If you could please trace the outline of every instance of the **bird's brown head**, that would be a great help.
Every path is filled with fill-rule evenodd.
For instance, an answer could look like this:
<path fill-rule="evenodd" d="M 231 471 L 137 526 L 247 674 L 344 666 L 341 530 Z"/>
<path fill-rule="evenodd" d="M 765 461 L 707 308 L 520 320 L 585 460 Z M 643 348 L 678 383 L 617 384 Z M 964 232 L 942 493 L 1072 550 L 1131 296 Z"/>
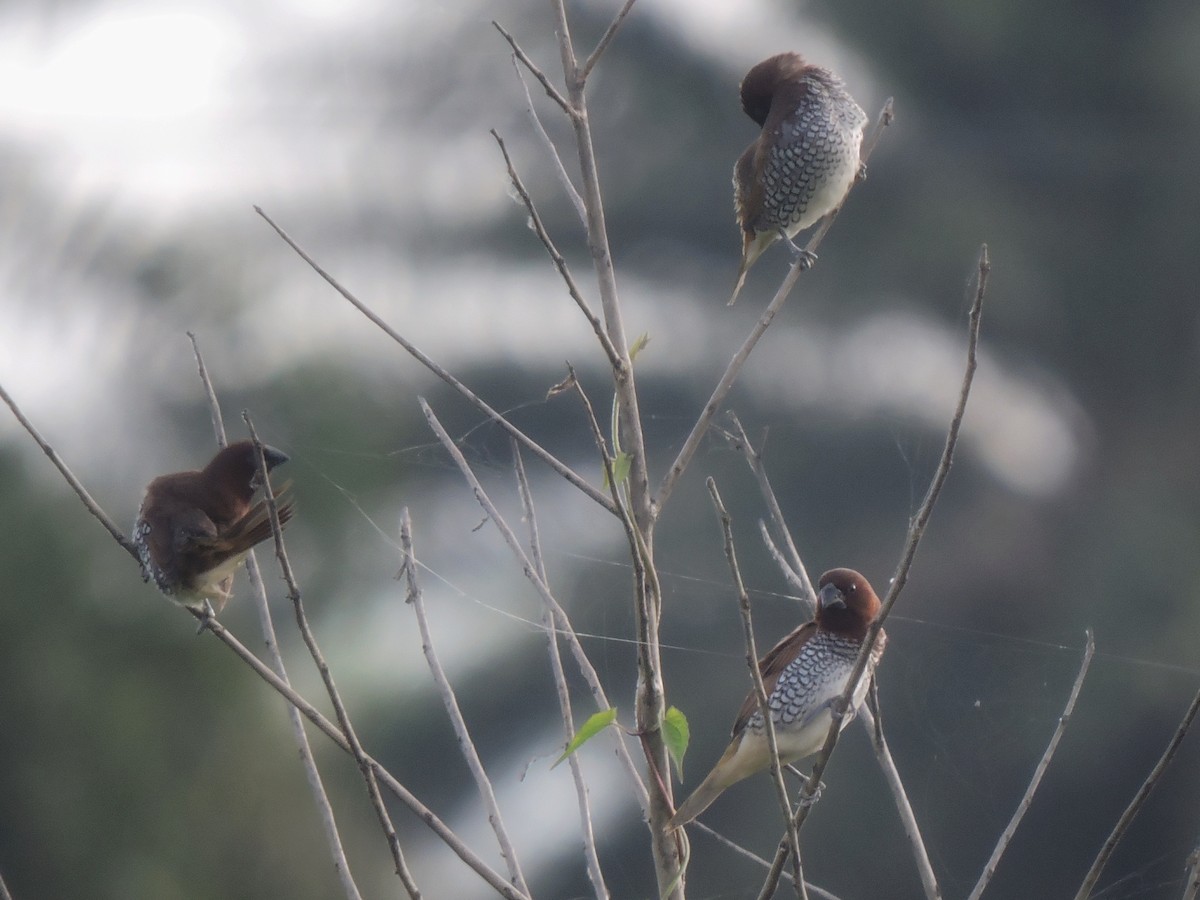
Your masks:
<path fill-rule="evenodd" d="M 844 568 L 838 568 L 825 572 L 820 579 L 816 619 L 818 626 L 824 630 L 860 639 L 864 636 L 871 622 L 880 611 L 881 602 L 865 577 L 856 571 Z"/>
<path fill-rule="evenodd" d="M 743 79 L 739 90 L 744 112 L 761 127 L 765 124 L 775 95 L 781 86 L 796 81 L 813 68 L 806 63 L 801 56 L 793 52 L 787 52 L 769 58 L 753 66 Z"/>
<path fill-rule="evenodd" d="M 204 469 L 204 474 L 227 490 L 234 493 L 240 500 L 247 503 L 261 484 L 256 450 L 252 441 L 244 440 L 229 445 L 216 454 Z M 287 455 L 272 447 L 263 444 L 263 454 L 268 472 L 289 459 Z"/>

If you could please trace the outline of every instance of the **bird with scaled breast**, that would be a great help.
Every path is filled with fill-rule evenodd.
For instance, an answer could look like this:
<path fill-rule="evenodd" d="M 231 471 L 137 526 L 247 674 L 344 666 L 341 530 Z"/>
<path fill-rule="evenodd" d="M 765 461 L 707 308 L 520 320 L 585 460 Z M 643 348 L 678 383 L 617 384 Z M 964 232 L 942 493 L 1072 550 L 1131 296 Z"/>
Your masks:
<path fill-rule="evenodd" d="M 843 694 L 870 624 L 881 608 L 879 599 L 865 577 L 853 570 L 839 567 L 821 575 L 815 619 L 796 628 L 759 661 L 781 763 L 787 766 L 821 750 L 832 723 L 832 707 Z M 668 827 L 679 827 L 699 816 L 727 787 L 770 766 L 770 751 L 764 720 L 753 690 L 745 700 L 734 725 L 732 741 L 707 777 L 676 811 Z M 851 721 L 862 702 L 888 639 L 881 630 L 871 650 L 867 666 L 853 693 L 851 705 L 840 721 L 842 729 Z"/>
<path fill-rule="evenodd" d="M 778 54 L 753 66 L 742 81 L 740 91 L 743 109 L 763 130 L 735 163 L 733 180 L 736 216 L 743 233 L 742 259 L 735 288 L 728 305 L 735 303 L 750 268 L 769 245 L 782 237 L 800 257 L 805 268 L 815 262 L 815 255 L 794 245 L 791 239 L 840 206 L 860 171 L 860 151 L 867 116 L 846 90 L 840 78 L 827 69 L 806 63 L 797 53 Z"/>
<path fill-rule="evenodd" d="M 255 545 L 273 536 L 266 499 L 251 503 L 262 482 L 254 443 L 249 440 L 237 442 L 219 451 L 203 469 L 162 475 L 149 483 L 134 526 L 133 541 L 139 552 L 145 581 L 152 580 L 163 594 L 188 608 L 202 612 L 208 603 L 218 614 L 230 598 L 234 572 Z M 291 519 L 295 507 L 288 494 L 290 482 L 276 492 L 278 517 L 282 527 Z M 289 459 L 283 452 L 264 445 L 263 456 L 268 472 Z"/>

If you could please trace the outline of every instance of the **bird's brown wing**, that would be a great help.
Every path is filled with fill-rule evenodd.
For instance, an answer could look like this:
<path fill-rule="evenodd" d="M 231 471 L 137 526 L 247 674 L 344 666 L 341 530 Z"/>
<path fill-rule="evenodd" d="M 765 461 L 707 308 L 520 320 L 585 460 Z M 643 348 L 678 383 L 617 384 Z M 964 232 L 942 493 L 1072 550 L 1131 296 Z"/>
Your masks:
<path fill-rule="evenodd" d="M 764 683 L 765 692 L 769 698 L 784 669 L 798 656 L 803 647 L 816 631 L 816 621 L 810 621 L 800 626 L 787 635 L 759 660 L 759 670 Z M 732 730 L 734 736 L 738 735 L 745 727 L 751 717 L 758 708 L 757 699 L 753 689 L 743 702 Z"/>
<path fill-rule="evenodd" d="M 268 504 L 265 499 L 258 501 L 250 510 L 217 535 L 194 541 L 194 552 L 197 559 L 202 560 L 199 570 L 204 571 L 218 565 L 226 559 L 245 552 L 272 536 Z M 278 515 L 281 527 L 286 526 L 294 512 L 294 500 L 290 494 L 290 480 L 275 492 Z"/>

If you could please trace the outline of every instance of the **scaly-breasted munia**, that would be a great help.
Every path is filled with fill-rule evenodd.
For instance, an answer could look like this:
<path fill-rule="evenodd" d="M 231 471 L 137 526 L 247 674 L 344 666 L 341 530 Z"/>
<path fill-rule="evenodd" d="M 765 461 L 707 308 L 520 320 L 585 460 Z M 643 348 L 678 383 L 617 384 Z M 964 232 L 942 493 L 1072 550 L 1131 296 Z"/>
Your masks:
<path fill-rule="evenodd" d="M 832 722 L 832 707 L 842 695 L 870 623 L 880 610 L 881 602 L 866 579 L 856 571 L 839 567 L 822 574 L 815 619 L 795 629 L 758 662 L 768 699 L 781 763 L 787 766 L 821 750 Z M 771 759 L 765 724 L 753 691 L 744 701 L 733 728 L 733 739 L 716 765 L 696 790 L 685 800 L 668 823 L 671 828 L 685 825 L 701 813 L 730 785 L 770 766 Z M 873 645 L 867 668 L 854 691 L 851 705 L 840 721 L 842 729 L 850 722 L 863 700 L 886 643 L 886 634 L 881 631 Z"/>
<path fill-rule="evenodd" d="M 252 497 L 261 485 L 256 450 L 252 441 L 240 441 L 220 450 L 203 469 L 162 475 L 148 485 L 134 528 L 133 538 L 141 559 L 144 580 L 153 580 L 161 592 L 190 609 L 203 610 L 207 602 L 218 613 L 230 598 L 233 574 L 253 546 L 272 536 L 267 502 L 263 498 L 251 506 Z M 288 484 L 276 494 L 280 525 L 285 525 L 293 514 L 293 502 L 286 496 Z M 268 472 L 289 459 L 283 452 L 264 445 L 263 454 Z"/>
<path fill-rule="evenodd" d="M 735 303 L 750 267 L 771 243 L 782 237 L 811 264 L 816 256 L 793 245 L 791 240 L 841 204 L 860 170 L 860 150 L 867 116 L 845 89 L 841 79 L 825 68 L 807 64 L 797 53 L 782 53 L 757 64 L 745 75 L 740 88 L 743 109 L 763 130 L 735 163 L 733 179 L 736 215 L 743 234 L 742 258 L 737 280 L 729 305 Z"/>

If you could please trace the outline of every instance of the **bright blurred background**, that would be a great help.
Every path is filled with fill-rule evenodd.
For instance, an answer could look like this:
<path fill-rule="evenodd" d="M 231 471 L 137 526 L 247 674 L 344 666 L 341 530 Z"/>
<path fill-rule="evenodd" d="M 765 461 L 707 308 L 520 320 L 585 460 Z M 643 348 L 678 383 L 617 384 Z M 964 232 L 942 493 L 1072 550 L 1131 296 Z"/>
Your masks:
<path fill-rule="evenodd" d="M 1005 4 L 642 0 L 595 74 L 588 94 L 628 332 L 652 338 L 637 362 L 653 473 L 661 478 L 720 373 L 787 269 L 784 251 L 765 255 L 734 310 L 723 306 L 738 264 L 729 170 L 756 130 L 737 105 L 738 79 L 758 59 L 791 48 L 839 71 L 870 115 L 893 95 L 898 115 L 820 253 L 727 401 L 754 436 L 769 428 L 766 463 L 810 571 L 853 565 L 884 589 L 939 453 L 962 371 L 969 279 L 982 241 L 993 259 L 980 368 L 958 458 L 895 616 L 879 682 L 887 730 L 947 897 L 970 889 L 1049 739 L 1079 662 L 1085 627 L 1094 628 L 1099 652 L 1064 742 L 988 896 L 1018 898 L 1069 896 L 1200 685 L 1200 365 L 1195 244 L 1200 193 L 1200 8 L 1193 3 Z M 264 439 L 288 452 L 301 508 L 288 544 L 315 628 L 368 748 L 498 867 L 499 858 L 423 661 L 416 627 L 396 575 L 399 509 L 411 508 L 435 635 L 538 897 L 587 896 L 570 774 L 549 765 L 561 746 L 536 597 L 421 419 L 415 398 L 427 396 L 514 522 L 519 518 L 507 439 L 337 296 L 252 211 L 257 203 L 385 319 L 597 484 L 600 470 L 577 402 L 544 397 L 572 361 L 601 410 L 611 399 L 601 354 L 513 199 L 490 128 L 500 131 L 586 294 L 595 297 L 580 228 L 530 123 L 497 18 L 552 75 L 559 60 L 547 3 L 130 2 L 12 0 L 0 13 L 0 380 L 118 523 L 131 523 L 144 484 L 156 474 L 203 464 L 214 443 L 186 332 L 196 332 L 234 433 L 246 408 Z M 328 898 L 339 893 L 278 697 L 141 579 L 6 410 L 0 432 L 0 870 L 17 898 Z M 703 480 L 713 474 L 731 507 L 763 647 L 803 615 L 756 538 L 764 503 L 738 454 L 712 434 L 658 528 L 669 696 L 692 720 L 685 790 L 716 760 L 747 684 L 737 612 Z M 529 459 L 550 573 L 627 725 L 632 723 L 631 576 L 617 523 Z M 864 732 L 850 730 L 805 833 L 808 877 L 844 898 L 916 898 L 920 884 Z M 1099 898 L 1178 898 L 1187 854 L 1200 842 L 1200 751 L 1192 735 L 1106 872 Z M 613 896 L 649 897 L 654 885 L 644 827 L 609 750 L 598 742 L 582 751 Z M 359 883 L 368 897 L 400 892 L 352 762 L 314 736 Z M 416 876 L 430 897 L 488 896 L 418 821 L 397 806 L 395 817 Z M 780 831 L 768 778 L 728 791 L 705 820 L 765 856 Z M 697 833 L 689 897 L 754 897 L 760 871 Z M 274 573 L 269 580 L 294 681 L 314 701 L 321 697 Z M 570 7 L 577 44 L 590 48 L 620 4 L 589 0 Z M 243 583 L 223 620 L 256 649 L 257 623 Z M 534 85 L 539 111 L 575 171 L 568 130 Z"/>

